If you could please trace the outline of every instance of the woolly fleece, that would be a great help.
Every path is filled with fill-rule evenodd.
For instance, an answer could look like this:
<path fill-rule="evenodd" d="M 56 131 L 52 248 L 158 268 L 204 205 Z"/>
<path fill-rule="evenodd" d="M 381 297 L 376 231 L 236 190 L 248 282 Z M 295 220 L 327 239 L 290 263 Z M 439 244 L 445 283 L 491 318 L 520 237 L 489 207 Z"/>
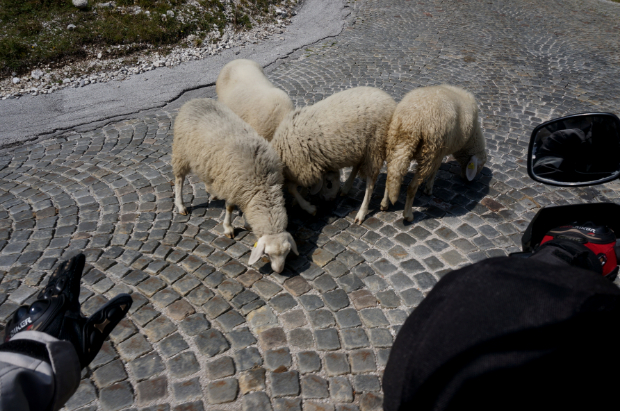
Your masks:
<path fill-rule="evenodd" d="M 239 59 L 232 61 L 224 66 L 219 75 L 216 82 L 216 92 L 218 96 L 218 100 L 227 106 L 252 127 L 260 135 L 268 141 L 272 140 L 274 132 L 284 117 L 294 109 L 292 101 L 284 91 L 275 87 L 266 77 L 262 68 L 259 64 L 251 60 Z"/>
<path fill-rule="evenodd" d="M 478 159 L 476 175 L 482 170 L 487 158 L 484 139 L 479 122 L 477 104 L 473 95 L 465 90 L 447 85 L 420 88 L 409 92 L 397 106 L 387 135 L 387 157 L 388 169 L 386 189 L 381 208 L 386 211 L 389 205 L 388 200 L 393 204 L 397 201 L 402 181 L 408 170 L 412 160 L 417 162 L 416 172 L 408 188 L 404 216 L 409 221 L 413 220 L 412 204 L 419 185 L 426 179 L 426 193 L 431 195 L 435 176 L 444 157 L 452 153 L 461 166 L 463 178 L 468 163 L 474 154 Z"/>
<path fill-rule="evenodd" d="M 388 94 L 381 90 L 369 87 L 358 87 L 337 93 L 311 106 L 297 109 L 286 116 L 278 128 L 271 143 L 285 165 L 284 176 L 289 182 L 305 187 L 311 187 L 321 181 L 326 173 L 336 171 L 346 167 L 354 167 L 353 180 L 358 169 L 361 177 L 366 177 L 368 200 L 385 158 L 385 139 L 396 103 Z"/>

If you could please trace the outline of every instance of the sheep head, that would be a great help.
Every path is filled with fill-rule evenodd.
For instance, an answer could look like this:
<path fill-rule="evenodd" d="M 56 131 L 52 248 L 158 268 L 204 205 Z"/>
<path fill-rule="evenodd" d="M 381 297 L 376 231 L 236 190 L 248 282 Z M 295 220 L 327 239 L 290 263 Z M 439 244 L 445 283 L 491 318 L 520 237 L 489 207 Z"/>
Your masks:
<path fill-rule="evenodd" d="M 484 149 L 473 154 L 461 153 L 454 153 L 455 158 L 459 164 L 461 169 L 461 177 L 468 181 L 472 181 L 482 170 L 487 160 L 486 150 Z"/>
<path fill-rule="evenodd" d="M 321 197 L 325 200 L 330 201 L 334 200 L 337 196 L 340 189 L 340 175 L 339 171 L 330 171 L 325 174 L 323 178 L 323 182 L 321 192 Z"/>
<path fill-rule="evenodd" d="M 277 273 L 281 273 L 284 269 L 285 261 L 287 256 L 291 250 L 297 255 L 299 255 L 296 244 L 290 233 L 286 232 L 280 232 L 282 233 L 275 234 L 263 235 L 257 242 L 252 250 L 249 261 L 249 265 L 256 263 L 264 254 L 268 255 L 271 261 L 272 270 Z"/>

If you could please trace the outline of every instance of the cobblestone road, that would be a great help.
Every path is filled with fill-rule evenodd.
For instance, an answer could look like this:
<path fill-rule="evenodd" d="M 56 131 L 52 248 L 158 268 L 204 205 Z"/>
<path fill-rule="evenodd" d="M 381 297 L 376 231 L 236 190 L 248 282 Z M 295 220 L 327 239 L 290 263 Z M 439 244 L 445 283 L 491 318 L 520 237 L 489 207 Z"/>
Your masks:
<path fill-rule="evenodd" d="M 382 174 L 371 207 L 374 211 L 361 227 L 351 223 L 364 193 L 359 179 L 350 197 L 323 205 L 315 218 L 290 207 L 290 228 L 301 251 L 282 275 L 272 274 L 264 261 L 250 268 L 247 263 L 254 236 L 242 229 L 242 217 L 236 218 L 237 236 L 233 241 L 221 235 L 223 202 L 210 200 L 202 185 L 194 176 L 186 186 L 185 201 L 193 206 L 188 217 L 173 212 L 170 159 L 174 111 L 162 111 L 100 128 L 11 149 L 0 156 L 0 321 L 4 322 L 19 304 L 31 302 L 58 262 L 84 249 L 89 259 L 81 297 L 87 314 L 119 292 L 131 292 L 135 300 L 129 317 L 121 323 L 90 367 L 67 409 L 232 410 L 379 410 L 382 399 L 381 375 L 398 328 L 444 273 L 471 262 L 517 250 L 521 234 L 539 206 L 618 199 L 620 184 L 569 190 L 541 186 L 528 179 L 524 165 L 530 130 L 537 124 L 556 116 L 592 110 L 620 112 L 619 56 L 620 4 L 597 1 L 357 0 L 349 27 L 338 36 L 302 50 L 268 70 L 269 77 L 289 93 L 297 105 L 307 105 L 349 87 L 368 85 L 384 89 L 398 100 L 412 88 L 447 82 L 462 87 L 477 95 L 490 157 L 482 176 L 472 184 L 462 182 L 452 161 L 442 165 L 432 198 L 418 191 L 414 224 L 402 223 L 404 189 L 397 205 L 387 212 L 377 211 L 386 176 Z"/>

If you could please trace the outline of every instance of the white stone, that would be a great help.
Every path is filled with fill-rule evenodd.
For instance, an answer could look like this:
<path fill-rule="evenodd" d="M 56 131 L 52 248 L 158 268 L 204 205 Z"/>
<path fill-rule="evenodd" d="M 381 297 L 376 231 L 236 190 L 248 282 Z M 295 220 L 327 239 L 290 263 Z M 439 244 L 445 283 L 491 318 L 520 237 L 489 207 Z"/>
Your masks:
<path fill-rule="evenodd" d="M 171 17 L 174 17 L 175 15 L 173 11 L 172 10 L 168 10 L 166 14 Z"/>
<path fill-rule="evenodd" d="M 72 81 L 68 78 L 64 78 L 66 79 L 63 79 L 63 84 L 66 84 L 71 82 Z"/>
<path fill-rule="evenodd" d="M 16 77 L 12 79 L 13 84 L 19 84 L 21 80 L 20 78 Z"/>
<path fill-rule="evenodd" d="M 69 24 L 67 27 L 68 30 L 73 30 L 77 27 L 73 24 Z"/>
<path fill-rule="evenodd" d="M 88 5 L 88 0 L 72 0 L 72 4 L 76 7 L 80 9 L 83 9 L 87 7 Z"/>
<path fill-rule="evenodd" d="M 101 59 L 102 55 L 102 53 L 100 52 L 97 54 L 97 58 L 100 59 Z"/>
<path fill-rule="evenodd" d="M 44 74 L 41 70 L 37 69 L 31 72 L 31 77 L 37 80 L 39 80 Z"/>

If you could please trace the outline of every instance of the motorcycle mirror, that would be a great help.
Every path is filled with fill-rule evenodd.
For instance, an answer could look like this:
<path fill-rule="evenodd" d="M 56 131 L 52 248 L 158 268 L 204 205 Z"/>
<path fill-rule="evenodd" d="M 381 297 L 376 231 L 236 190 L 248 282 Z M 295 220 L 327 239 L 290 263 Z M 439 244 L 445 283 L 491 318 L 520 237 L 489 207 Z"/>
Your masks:
<path fill-rule="evenodd" d="M 583 113 L 564 117 L 546 122 L 536 127 L 532 133 L 528 153 L 528 174 L 534 180 L 541 183 L 559 186 L 586 186 L 599 184 L 611 181 L 620 176 L 620 119 L 612 113 Z"/>

